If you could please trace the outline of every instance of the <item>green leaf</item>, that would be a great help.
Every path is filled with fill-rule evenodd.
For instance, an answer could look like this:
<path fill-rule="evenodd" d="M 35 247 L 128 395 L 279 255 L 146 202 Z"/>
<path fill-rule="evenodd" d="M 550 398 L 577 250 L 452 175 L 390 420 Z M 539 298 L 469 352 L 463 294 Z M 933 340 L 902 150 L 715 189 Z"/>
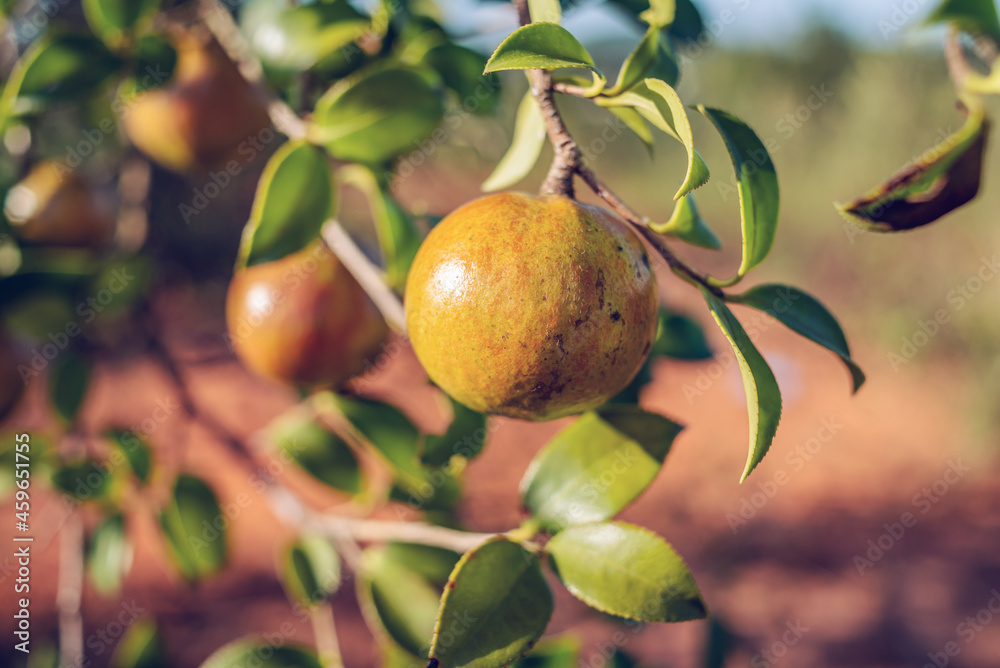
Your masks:
<path fill-rule="evenodd" d="M 943 0 L 927 19 L 927 23 L 949 23 L 959 29 L 977 36 L 984 35 L 992 39 L 994 43 L 1000 44 L 1000 22 L 994 0 Z"/>
<path fill-rule="evenodd" d="M 810 295 L 793 287 L 776 284 L 758 285 L 739 295 L 727 295 L 727 301 L 753 307 L 770 315 L 797 333 L 837 354 L 848 368 L 852 378 L 853 392 L 857 391 L 865 381 L 865 375 L 857 364 L 852 360 L 846 338 L 837 320 L 820 302 Z"/>
<path fill-rule="evenodd" d="M 580 643 L 574 636 L 567 635 L 562 637 L 542 640 L 530 651 L 528 655 L 513 664 L 513 668 L 576 668 L 580 663 Z"/>
<path fill-rule="evenodd" d="M 161 513 L 160 522 L 173 560 L 184 577 L 190 581 L 197 581 L 218 573 L 226 564 L 228 557 L 228 541 L 227 522 L 214 492 L 203 480 L 188 474 L 180 474 L 174 484 L 170 501 Z"/>
<path fill-rule="evenodd" d="M 608 406 L 597 412 L 587 412 L 573 424 L 558 434 L 532 461 L 521 483 L 522 503 L 546 529 L 557 531 L 573 525 L 608 519 L 616 515 L 645 490 L 658 473 L 674 439 L 683 427 L 662 416 L 646 412 L 634 406 Z"/>
<path fill-rule="evenodd" d="M 486 426 L 486 416 L 468 408 L 448 397 L 453 411 L 453 418 L 444 435 L 428 435 L 424 438 L 421 462 L 431 466 L 445 466 L 456 454 L 471 460 L 482 450 L 487 435 Z"/>
<path fill-rule="evenodd" d="M 699 214 L 692 195 L 688 194 L 678 200 L 670 219 L 664 224 L 650 224 L 651 229 L 659 233 L 675 237 L 693 245 L 713 250 L 721 248 L 721 242 L 704 221 Z"/>
<path fill-rule="evenodd" d="M 52 368 L 49 380 L 49 395 L 52 406 L 59 418 L 67 423 L 71 423 L 76 419 L 85 397 L 90 382 L 91 372 L 90 360 L 73 352 L 66 351 L 57 359 Z"/>
<path fill-rule="evenodd" d="M 51 474 L 52 482 L 55 488 L 81 502 L 91 500 L 100 499 L 107 495 L 112 486 L 111 471 L 106 465 L 94 459 L 89 458 L 60 465 Z"/>
<path fill-rule="evenodd" d="M 339 83 L 329 90 L 317 103 L 313 120 L 319 131 L 318 138 L 334 156 L 343 160 L 371 164 L 380 164 L 417 147 L 418 142 L 430 136 L 443 118 L 444 110 L 441 98 L 424 77 L 412 70 L 388 68 L 377 71 L 363 78 Z"/>
<path fill-rule="evenodd" d="M 87 566 L 90 579 L 98 592 L 106 596 L 119 592 L 123 578 L 130 568 L 132 557 L 132 548 L 127 537 L 124 517 L 119 513 L 105 519 L 96 526 L 92 534 L 87 555 Z"/>
<path fill-rule="evenodd" d="M 647 123 L 641 114 L 631 107 L 619 106 L 608 107 L 608 111 L 614 115 L 643 142 L 647 149 L 648 153 L 652 154 L 653 144 L 653 135 Z"/>
<path fill-rule="evenodd" d="M 551 616 L 553 608 L 552 596 L 541 570 L 538 556 L 529 552 L 517 543 L 497 535 L 463 556 L 452 573 L 442 599 L 429 656 L 442 668 L 500 668 L 522 656 L 541 636 Z"/>
<path fill-rule="evenodd" d="M 169 668 L 170 664 L 167 659 L 165 647 L 154 621 L 147 619 L 140 619 L 131 623 L 116 648 L 111 660 L 111 668 Z"/>
<path fill-rule="evenodd" d="M 916 162 L 895 175 L 884 184 L 849 204 L 838 206 L 838 210 L 851 222 L 873 232 L 895 232 L 909 230 L 929 224 L 974 199 L 980 189 L 984 150 L 989 128 L 982 106 L 970 111 L 968 119 L 960 130 L 926 153 L 929 157 Z"/>
<path fill-rule="evenodd" d="M 485 57 L 469 48 L 452 43 L 443 43 L 429 49 L 422 57 L 422 62 L 436 70 L 441 77 L 445 86 L 455 92 L 463 109 L 480 114 L 488 114 L 494 111 L 499 100 L 499 78 L 494 74 L 483 75 L 483 71 L 486 61 Z"/>
<path fill-rule="evenodd" d="M 554 23 L 538 22 L 524 26 L 511 33 L 497 48 L 487 63 L 485 73 L 507 70 L 539 69 L 552 70 L 562 68 L 588 68 L 603 80 L 603 75 L 595 65 L 593 59 L 583 46 L 569 31 Z"/>
<path fill-rule="evenodd" d="M 390 286 L 399 291 L 403 290 L 410 267 L 422 241 L 421 235 L 411 217 L 379 181 L 371 170 L 361 165 L 348 165 L 337 171 L 344 183 L 358 188 L 367 198 L 376 229 L 385 267 L 386 279 Z"/>
<path fill-rule="evenodd" d="M 363 477 L 360 466 L 349 445 L 339 437 L 311 419 L 304 420 L 294 415 L 274 421 L 268 428 L 272 441 L 304 471 L 321 483 L 337 490 L 353 495 L 359 494 L 362 490 Z"/>
<path fill-rule="evenodd" d="M 37 41 L 19 60 L 7 81 L 0 102 L 0 111 L 4 116 L 38 111 L 46 105 L 81 101 L 93 94 L 117 72 L 122 62 L 99 41 L 90 35 L 78 34 L 63 34 Z"/>
<path fill-rule="evenodd" d="M 645 529 L 622 522 L 602 522 L 571 527 L 554 536 L 545 546 L 553 569 L 570 592 L 591 607 L 624 618 L 652 622 L 680 622 L 706 618 L 707 612 L 696 583 L 681 557 L 660 537 Z"/>
<path fill-rule="evenodd" d="M 337 407 L 354 428 L 368 441 L 393 469 L 396 475 L 396 480 L 408 491 L 418 490 L 424 480 L 424 472 L 418 461 L 419 432 L 409 419 L 400 411 L 391 405 L 368 399 L 354 398 L 336 395 Z"/>
<path fill-rule="evenodd" d="M 703 289 L 704 296 L 712 314 L 732 346 L 740 369 L 747 401 L 750 427 L 749 454 L 741 479 L 742 483 L 766 454 L 773 440 L 781 415 L 781 396 L 777 382 L 767 362 L 759 352 L 742 326 L 725 304 L 712 294 Z"/>
<path fill-rule="evenodd" d="M 247 637 L 228 644 L 215 652 L 199 668 L 284 668 L 324 668 L 323 664 L 312 650 L 289 643 L 276 645 L 275 641 L 264 638 Z"/>
<path fill-rule="evenodd" d="M 658 314 L 658 329 L 650 352 L 650 356 L 662 356 L 682 360 L 702 360 L 711 358 L 713 354 L 708 344 L 702 327 L 693 319 L 683 314 L 671 312 L 665 308 L 661 307 Z"/>
<path fill-rule="evenodd" d="M 692 0 L 676 0 L 676 7 L 674 20 L 668 28 L 668 32 L 671 38 L 686 42 L 696 41 L 705 31 L 705 26 L 701 15 L 697 7 Z"/>
<path fill-rule="evenodd" d="M 702 664 L 703 668 L 725 668 L 727 658 L 735 647 L 735 638 L 716 616 L 709 620 L 709 629 Z"/>
<path fill-rule="evenodd" d="M 625 106 L 634 108 L 645 118 L 657 128 L 675 138 L 683 144 L 688 151 L 688 164 L 685 180 L 673 198 L 678 199 L 704 184 L 709 179 L 709 169 L 694 147 L 692 131 L 686 109 L 675 90 L 664 81 L 648 78 L 628 91 L 613 97 L 601 97 L 594 99 L 599 105 L 610 107 Z"/>
<path fill-rule="evenodd" d="M 309 608 L 324 602 L 339 589 L 341 578 L 341 564 L 339 555 L 330 541 L 324 537 L 315 535 L 307 535 L 300 538 L 286 548 L 281 555 L 279 570 L 285 590 L 293 601 L 304 607 Z"/>
<path fill-rule="evenodd" d="M 529 174 L 539 158 L 546 140 L 546 130 L 544 121 L 537 103 L 529 90 L 522 99 L 517 111 L 513 136 L 509 148 L 494 170 L 481 187 L 484 192 L 493 192 L 507 188 L 522 180 Z"/>
<path fill-rule="evenodd" d="M 542 22 L 559 24 L 562 16 L 562 8 L 559 0 L 528 0 L 529 14 L 532 22 Z"/>
<path fill-rule="evenodd" d="M 131 76 L 123 85 L 119 92 L 119 99 L 130 100 L 141 93 L 164 86 L 170 81 L 176 67 L 177 53 L 173 45 L 165 39 L 157 35 L 145 35 L 138 40 L 132 57 Z"/>
<path fill-rule="evenodd" d="M 123 454 L 138 482 L 143 485 L 149 482 L 152 473 L 153 461 L 152 450 L 142 437 L 130 430 L 111 430 L 105 435 L 117 449 Z"/>
<path fill-rule="evenodd" d="M 267 22 L 256 25 L 249 37 L 250 42 L 259 58 L 271 68 L 285 71 L 298 72 L 307 70 L 323 59 L 336 53 L 363 35 L 369 24 L 369 19 L 344 0 L 331 2 L 308 4 L 284 10 Z"/>
<path fill-rule="evenodd" d="M 159 9 L 161 0 L 83 0 L 82 4 L 85 17 L 92 30 L 110 47 L 117 48 L 127 45 L 137 31 L 150 22 Z"/>
<path fill-rule="evenodd" d="M 459 559 L 459 554 L 438 548 L 400 544 L 392 544 L 386 548 L 365 550 L 359 583 L 359 600 L 367 618 L 375 620 L 375 628 L 380 629 L 396 644 L 415 657 L 426 657 L 434 629 L 442 591 L 452 569 Z"/>
<path fill-rule="evenodd" d="M 616 95 L 641 82 L 659 58 L 659 47 L 660 33 L 657 27 L 651 26 L 637 47 L 626 59 L 620 69 L 615 85 L 604 94 L 611 96 Z"/>
<path fill-rule="evenodd" d="M 334 204 L 333 177 L 325 154 L 319 149 L 305 142 L 287 142 L 269 160 L 260 179 L 249 219 L 241 243 L 238 266 L 248 266 L 279 259 L 304 248 L 316 239 L 324 222 L 332 215 Z"/>
<path fill-rule="evenodd" d="M 649 0 L 649 8 L 639 14 L 639 18 L 649 24 L 651 28 L 658 30 L 673 23 L 675 17 L 676 5 L 674 0 Z"/>
<path fill-rule="evenodd" d="M 743 258 L 737 276 L 741 277 L 765 259 L 774 241 L 779 214 L 779 190 L 777 176 L 773 164 L 765 146 L 751 128 L 734 116 L 724 111 L 699 105 L 698 110 L 710 119 L 721 135 L 730 154 L 735 170 L 740 203 L 743 241 Z"/>

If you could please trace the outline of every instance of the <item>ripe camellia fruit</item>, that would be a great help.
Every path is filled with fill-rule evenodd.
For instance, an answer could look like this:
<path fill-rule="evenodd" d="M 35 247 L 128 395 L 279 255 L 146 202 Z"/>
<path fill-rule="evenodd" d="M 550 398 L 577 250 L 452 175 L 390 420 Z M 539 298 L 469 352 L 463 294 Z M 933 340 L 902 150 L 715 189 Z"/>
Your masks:
<path fill-rule="evenodd" d="M 8 191 L 4 206 L 4 212 L 19 237 L 26 241 L 54 245 L 84 247 L 98 246 L 108 242 L 113 236 L 116 225 L 112 203 L 82 177 L 52 161 L 45 161 L 34 166 L 26 177 Z"/>
<path fill-rule="evenodd" d="M 633 378 L 648 353 L 655 334 L 658 303 L 656 286 L 647 253 L 635 233 L 613 213 L 560 196 L 505 193 L 479 199 L 454 211 L 433 229 L 416 255 L 408 279 L 405 298 L 407 325 L 413 348 L 431 379 L 453 398 L 476 411 L 534 420 L 552 419 L 595 408 L 622 390 Z"/>
<path fill-rule="evenodd" d="M 177 60 L 173 76 L 167 86 L 142 93 L 131 103 L 123 120 L 123 127 L 131 142 L 150 158 L 164 167 L 179 172 L 196 172 L 223 165 L 228 161 L 237 158 L 241 147 L 250 155 L 255 155 L 258 149 L 253 146 L 261 132 L 270 125 L 265 109 L 236 67 L 214 41 L 207 42 L 187 31 L 173 37 Z"/>
<path fill-rule="evenodd" d="M 362 288 L 334 254 L 318 243 L 278 260 L 256 265 L 237 271 L 228 289 L 226 311 L 227 323 L 233 349 L 248 367 L 266 377 L 304 386 L 338 387 L 371 364 L 388 336 L 388 328 L 380 313 Z"/>

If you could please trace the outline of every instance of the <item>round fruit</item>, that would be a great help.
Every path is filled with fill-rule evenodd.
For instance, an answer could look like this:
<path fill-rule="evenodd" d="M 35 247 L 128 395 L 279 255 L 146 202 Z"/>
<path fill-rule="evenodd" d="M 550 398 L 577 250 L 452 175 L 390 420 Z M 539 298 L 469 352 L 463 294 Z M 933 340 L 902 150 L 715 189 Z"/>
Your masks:
<path fill-rule="evenodd" d="M 92 247 L 108 242 L 113 236 L 116 224 L 112 204 L 98 190 L 80 176 L 55 162 L 47 161 L 35 165 L 26 177 L 8 191 L 4 206 L 5 213 L 19 237 L 27 241 L 54 245 Z"/>
<path fill-rule="evenodd" d="M 260 137 L 270 125 L 266 111 L 251 87 L 215 42 L 206 43 L 191 33 L 183 32 L 173 38 L 177 59 L 172 81 L 165 87 L 148 91 L 135 98 L 123 119 L 125 133 L 136 147 L 160 165 L 178 172 L 201 171 L 222 165 L 237 156 L 241 147 L 249 156 L 259 151 Z"/>
<path fill-rule="evenodd" d="M 365 369 L 374 359 L 388 336 L 388 328 L 380 313 L 362 288 L 332 252 L 319 243 L 279 260 L 251 266 L 236 273 L 229 287 L 226 308 L 227 323 L 233 349 L 249 368 L 266 377 L 306 386 L 338 386 Z"/>
<path fill-rule="evenodd" d="M 618 217 L 606 210 L 561 197 L 504 193 L 479 199 L 456 210 L 435 227 L 419 249 L 409 274 L 405 300 L 408 329 L 413 348 L 431 379 L 456 400 L 477 411 L 535 420 L 553 419 L 597 407 L 628 385 L 648 353 L 656 330 L 657 292 L 647 253 L 637 235 Z"/>

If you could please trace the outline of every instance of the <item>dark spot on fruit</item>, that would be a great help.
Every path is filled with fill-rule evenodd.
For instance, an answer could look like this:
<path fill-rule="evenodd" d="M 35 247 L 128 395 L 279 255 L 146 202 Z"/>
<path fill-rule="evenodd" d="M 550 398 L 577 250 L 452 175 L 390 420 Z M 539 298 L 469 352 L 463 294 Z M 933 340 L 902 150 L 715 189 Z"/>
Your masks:
<path fill-rule="evenodd" d="M 603 310 L 605 289 L 604 272 L 600 268 L 597 273 L 597 279 L 595 283 L 595 288 L 597 293 L 599 304 L 599 308 Z"/>
<path fill-rule="evenodd" d="M 622 251 L 623 249 L 624 248 L 620 245 L 618 245 L 617 248 L 618 251 Z"/>
<path fill-rule="evenodd" d="M 613 322 L 618 322 L 621 318 L 620 312 L 616 311 L 612 313 L 610 317 Z"/>
<path fill-rule="evenodd" d="M 568 352 L 564 349 L 563 334 L 556 334 L 554 338 L 555 338 L 557 345 L 561 352 L 565 354 Z"/>
<path fill-rule="evenodd" d="M 542 301 L 547 301 L 547 295 L 543 295 Z"/>
<path fill-rule="evenodd" d="M 647 341 L 645 346 L 643 350 L 643 354 L 647 354 L 651 347 L 651 342 Z"/>
<path fill-rule="evenodd" d="M 575 320 L 574 325 L 575 327 L 579 327 L 583 322 L 583 320 L 578 318 L 578 319 Z"/>
<path fill-rule="evenodd" d="M 643 264 L 647 270 L 650 269 L 650 263 L 647 254 L 643 253 L 641 257 L 641 260 Z"/>

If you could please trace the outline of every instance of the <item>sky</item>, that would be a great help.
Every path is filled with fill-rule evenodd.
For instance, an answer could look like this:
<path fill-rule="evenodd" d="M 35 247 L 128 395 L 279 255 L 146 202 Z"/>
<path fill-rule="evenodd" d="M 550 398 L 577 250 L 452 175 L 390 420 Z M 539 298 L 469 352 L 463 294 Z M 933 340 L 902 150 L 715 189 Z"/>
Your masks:
<path fill-rule="evenodd" d="M 923 20 L 940 0 L 695 0 L 718 43 L 728 46 L 779 44 L 783 41 L 793 41 L 818 22 L 831 23 L 870 48 L 895 48 L 902 42 L 912 44 L 940 41 L 942 31 L 923 27 Z M 564 24 L 582 40 L 637 35 L 637 29 L 631 24 L 598 4 L 585 1 L 565 18 Z M 509 32 L 514 20 L 513 9 L 505 3 L 486 3 L 471 13 L 469 0 L 445 0 L 441 4 L 453 11 L 447 12 L 451 17 L 476 17 L 477 28 L 483 32 Z M 469 25 L 460 18 L 456 23 Z"/>

